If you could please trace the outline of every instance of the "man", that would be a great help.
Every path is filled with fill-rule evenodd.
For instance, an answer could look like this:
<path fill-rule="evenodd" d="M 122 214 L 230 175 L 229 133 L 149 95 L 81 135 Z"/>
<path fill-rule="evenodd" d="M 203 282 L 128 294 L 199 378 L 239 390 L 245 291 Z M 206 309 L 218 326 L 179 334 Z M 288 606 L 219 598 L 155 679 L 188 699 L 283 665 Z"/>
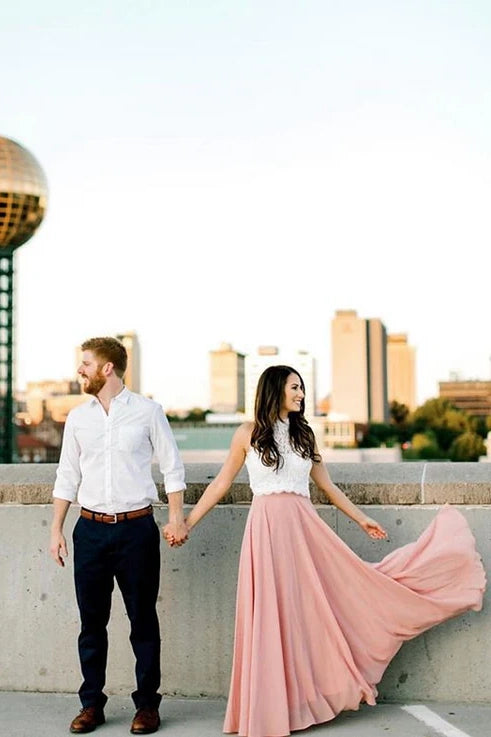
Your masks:
<path fill-rule="evenodd" d="M 82 360 L 78 370 L 85 391 L 94 398 L 69 412 L 65 427 L 60 461 L 53 493 L 54 512 L 49 552 L 59 566 L 64 566 L 67 549 L 63 526 L 69 506 L 78 498 L 82 511 L 73 531 L 75 587 L 81 622 L 78 644 L 83 681 L 79 692 L 82 708 L 71 724 L 70 731 L 76 733 L 90 732 L 105 722 L 104 707 L 108 697 L 103 693 L 107 656 L 107 624 L 110 616 L 111 598 L 115 578 L 122 593 L 131 627 L 130 639 L 136 660 L 136 690 L 132 695 L 137 710 L 131 726 L 132 734 L 154 733 L 159 727 L 160 639 L 156 605 L 160 576 L 160 535 L 152 514 L 152 503 L 159 498 L 151 473 L 151 462 L 155 453 L 162 471 L 169 504 L 169 520 L 166 531 L 175 545 L 182 545 L 188 536 L 183 516 L 184 469 L 169 425 L 160 405 L 128 390 L 122 382 L 127 363 L 126 349 L 118 340 L 108 337 L 90 339 L 82 344 Z"/>

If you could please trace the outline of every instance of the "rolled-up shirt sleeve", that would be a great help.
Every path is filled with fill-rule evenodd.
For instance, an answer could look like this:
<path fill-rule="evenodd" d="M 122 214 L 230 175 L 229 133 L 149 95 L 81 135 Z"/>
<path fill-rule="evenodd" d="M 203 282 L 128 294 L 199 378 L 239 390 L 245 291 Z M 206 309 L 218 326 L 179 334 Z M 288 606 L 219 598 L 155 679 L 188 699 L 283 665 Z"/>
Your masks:
<path fill-rule="evenodd" d="M 184 466 L 180 457 L 176 442 L 166 417 L 161 406 L 157 406 L 152 418 L 150 433 L 152 445 L 159 464 L 160 470 L 164 477 L 164 481 L 165 491 L 167 494 L 186 490 Z"/>
<path fill-rule="evenodd" d="M 76 500 L 79 486 L 81 481 L 80 458 L 80 448 L 75 436 L 73 424 L 69 414 L 66 421 L 63 436 L 62 446 L 59 463 L 56 475 L 56 479 L 53 491 L 53 497 L 62 499 L 72 502 Z"/>

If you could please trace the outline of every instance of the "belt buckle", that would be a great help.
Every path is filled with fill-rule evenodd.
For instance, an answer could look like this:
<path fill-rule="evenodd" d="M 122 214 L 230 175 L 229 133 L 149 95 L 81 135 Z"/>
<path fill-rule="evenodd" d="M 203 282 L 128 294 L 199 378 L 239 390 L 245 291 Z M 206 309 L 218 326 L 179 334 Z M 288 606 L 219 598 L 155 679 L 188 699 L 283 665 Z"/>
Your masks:
<path fill-rule="evenodd" d="M 107 516 L 112 516 L 115 518 L 108 524 L 116 524 L 118 521 L 117 513 L 113 513 L 110 515 Z"/>

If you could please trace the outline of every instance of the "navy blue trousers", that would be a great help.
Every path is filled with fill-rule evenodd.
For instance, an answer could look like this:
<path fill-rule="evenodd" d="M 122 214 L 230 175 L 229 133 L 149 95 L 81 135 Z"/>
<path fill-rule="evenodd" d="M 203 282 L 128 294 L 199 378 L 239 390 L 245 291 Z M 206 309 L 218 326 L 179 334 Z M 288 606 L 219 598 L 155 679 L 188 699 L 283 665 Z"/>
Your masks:
<path fill-rule="evenodd" d="M 136 707 L 158 707 L 161 697 L 158 693 L 160 682 L 160 634 L 156 606 L 160 577 L 160 533 L 152 514 L 141 518 L 110 524 L 79 518 L 73 531 L 75 587 L 81 622 L 81 629 L 78 641 L 79 655 L 83 679 L 79 694 L 82 706 L 104 706 L 108 698 L 103 692 L 105 682 L 108 646 L 107 625 L 110 617 L 111 599 L 115 578 L 121 591 L 130 624 L 130 640 L 136 660 L 136 690 L 132 695 Z"/>

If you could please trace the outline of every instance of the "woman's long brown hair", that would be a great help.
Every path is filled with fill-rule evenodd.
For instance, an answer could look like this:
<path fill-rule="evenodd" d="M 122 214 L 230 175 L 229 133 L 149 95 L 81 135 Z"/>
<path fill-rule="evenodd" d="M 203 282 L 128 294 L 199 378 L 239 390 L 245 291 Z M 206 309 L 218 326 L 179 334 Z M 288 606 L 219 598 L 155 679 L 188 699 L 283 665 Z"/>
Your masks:
<path fill-rule="evenodd" d="M 303 379 L 294 368 L 284 365 L 270 366 L 261 374 L 257 388 L 255 402 L 255 419 L 251 439 L 251 445 L 258 453 L 264 465 L 278 470 L 283 464 L 283 459 L 274 438 L 273 428 L 276 422 L 280 417 L 280 412 L 283 400 L 287 378 L 293 373 L 299 377 L 302 391 L 305 391 Z M 315 452 L 315 441 L 314 434 L 304 417 L 305 404 L 302 398 L 300 411 L 289 413 L 289 434 L 292 447 L 302 458 L 309 458 L 316 463 L 321 461 L 320 455 Z"/>

